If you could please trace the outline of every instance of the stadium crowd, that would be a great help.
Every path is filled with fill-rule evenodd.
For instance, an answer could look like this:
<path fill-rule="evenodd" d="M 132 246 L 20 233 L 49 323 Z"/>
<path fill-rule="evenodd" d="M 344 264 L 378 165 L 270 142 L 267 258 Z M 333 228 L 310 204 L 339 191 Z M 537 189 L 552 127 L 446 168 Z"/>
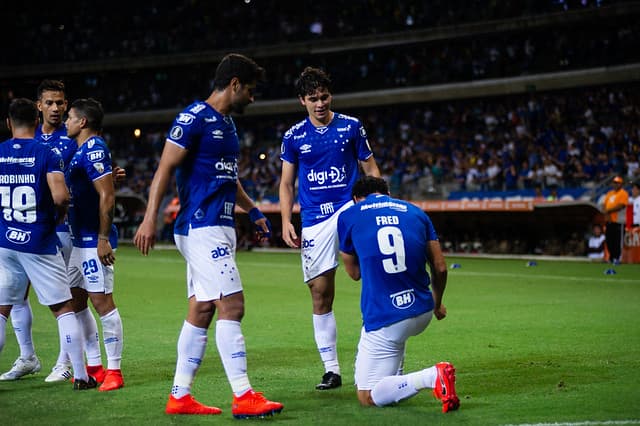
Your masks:
<path fill-rule="evenodd" d="M 382 172 L 389 180 L 393 196 L 419 200 L 443 195 L 442 185 L 451 191 L 489 191 L 530 190 L 531 195 L 537 185 L 547 190 L 553 187 L 566 188 L 589 188 L 615 174 L 633 178 L 640 175 L 640 85 L 633 85 L 605 86 L 490 98 L 451 101 L 429 104 L 368 108 L 346 112 L 361 118 L 369 134 L 369 138 Z M 255 119 L 243 117 L 236 118 L 243 148 L 241 178 L 248 192 L 258 200 L 270 201 L 277 195 L 280 167 L 279 153 L 281 138 L 289 123 L 302 118 L 302 110 L 299 116 Z M 131 190 L 144 195 L 168 130 L 161 126 L 144 130 L 138 140 L 127 130 L 113 128 L 106 135 L 119 165 L 127 168 Z"/>
<path fill-rule="evenodd" d="M 123 7 L 114 7 L 114 3 L 89 3 L 76 0 L 62 3 L 44 13 L 25 15 L 20 3 L 5 4 L 3 14 L 19 37 L 3 48 L 14 64 L 74 62 L 113 58 L 171 54 L 220 49 L 236 49 L 254 45 L 280 44 L 295 41 L 309 41 L 439 27 L 481 21 L 521 17 L 556 12 L 594 8 L 622 2 L 611 0 L 550 0 L 544 1 L 518 0 L 500 1 L 484 0 L 464 1 L 460 0 L 408 1 L 360 0 L 343 3 L 339 8 L 326 8 L 323 4 L 308 0 L 283 3 L 276 0 L 242 1 L 227 2 L 223 7 L 212 8 L 208 1 L 182 0 L 169 3 L 162 1 L 128 2 Z M 113 22 L 119 22 L 118 30 L 114 31 Z M 227 31 L 238 27 L 241 31 Z"/>
<path fill-rule="evenodd" d="M 640 27 L 636 15 L 599 18 L 595 17 L 569 25 L 555 25 L 536 28 L 521 27 L 504 32 L 475 33 L 462 37 L 430 40 L 399 45 L 364 47 L 327 52 L 321 55 L 309 53 L 279 54 L 260 58 L 260 63 L 266 68 L 268 84 L 260 88 L 260 99 L 280 99 L 293 97 L 293 82 L 304 64 L 324 68 L 333 78 L 335 91 L 341 93 L 481 80 L 624 64 L 640 61 L 640 53 L 635 48 L 640 42 Z M 63 80 L 77 97 L 92 96 L 100 99 L 108 112 L 118 112 L 174 108 L 183 108 L 211 89 L 214 63 L 204 60 L 197 63 L 163 65 L 146 68 L 113 67 L 64 75 Z M 2 81 L 3 90 L 29 97 L 34 82 L 28 79 L 21 78 Z M 53 43 L 64 42 L 60 47 L 59 52 L 84 50 L 72 41 L 53 37 Z M 94 59 L 100 57 L 100 51 L 86 47 Z M 31 52 L 32 58 L 46 58 L 39 52 Z M 270 39 L 266 37 L 257 45 L 266 45 Z M 380 32 L 391 30 L 381 24 Z M 88 37 L 87 42 L 96 42 L 96 37 Z M 130 52 L 142 55 L 154 52 Z M 41 44 L 35 43 L 31 49 L 37 49 Z M 127 56 L 125 49 L 117 55 Z M 76 61 L 88 58 L 71 58 Z M 273 31 L 281 35 L 286 32 Z"/>

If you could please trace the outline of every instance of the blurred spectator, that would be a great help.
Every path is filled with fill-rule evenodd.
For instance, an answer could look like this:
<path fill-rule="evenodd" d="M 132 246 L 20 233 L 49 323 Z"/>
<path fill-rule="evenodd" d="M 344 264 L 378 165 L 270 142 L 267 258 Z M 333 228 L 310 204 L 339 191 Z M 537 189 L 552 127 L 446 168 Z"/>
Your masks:
<path fill-rule="evenodd" d="M 593 224 L 592 229 L 592 234 L 589 236 L 587 244 L 587 255 L 590 259 L 603 261 L 605 256 L 605 236 L 602 230 L 602 226 L 599 224 Z"/>

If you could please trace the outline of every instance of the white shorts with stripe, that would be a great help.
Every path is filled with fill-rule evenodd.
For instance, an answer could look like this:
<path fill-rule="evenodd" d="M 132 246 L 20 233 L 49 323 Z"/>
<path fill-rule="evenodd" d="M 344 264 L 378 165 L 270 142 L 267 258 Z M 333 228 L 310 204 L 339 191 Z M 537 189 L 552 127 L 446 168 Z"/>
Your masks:
<path fill-rule="evenodd" d="M 337 268 L 338 264 L 339 248 L 339 240 L 337 230 L 338 218 L 341 212 L 353 205 L 353 202 L 348 202 L 330 217 L 324 221 L 309 227 L 302 228 L 301 239 L 301 253 L 304 282 L 307 283 L 311 280 L 328 271 Z"/>
<path fill-rule="evenodd" d="M 48 255 L 25 253 L 4 248 L 0 248 L 0 305 L 11 305 L 23 303 L 28 282 L 30 281 L 40 303 L 47 306 L 55 305 L 71 299 L 71 295 L 67 280 L 66 269 L 62 254 Z"/>
<path fill-rule="evenodd" d="M 355 361 L 355 382 L 358 390 L 371 390 L 382 378 L 396 374 L 403 360 L 406 340 L 410 337 L 422 333 L 428 326 L 432 318 L 433 311 L 429 311 L 421 315 L 407 319 L 373 331 L 367 332 L 362 328 Z"/>
<path fill-rule="evenodd" d="M 175 240 L 178 249 L 187 262 L 187 294 L 189 298 L 195 295 L 196 301 L 209 301 L 218 300 L 223 296 L 234 294 L 243 290 L 239 272 L 235 263 L 236 237 L 235 228 L 226 226 L 211 226 L 200 228 L 191 228 L 188 236 L 174 234 Z"/>
<path fill-rule="evenodd" d="M 84 289 L 88 292 L 109 294 L 113 293 L 114 287 L 114 269 L 113 265 L 107 266 L 103 265 L 100 261 L 95 247 L 90 248 L 74 247 L 71 252 L 67 273 L 68 271 L 70 286 Z"/>

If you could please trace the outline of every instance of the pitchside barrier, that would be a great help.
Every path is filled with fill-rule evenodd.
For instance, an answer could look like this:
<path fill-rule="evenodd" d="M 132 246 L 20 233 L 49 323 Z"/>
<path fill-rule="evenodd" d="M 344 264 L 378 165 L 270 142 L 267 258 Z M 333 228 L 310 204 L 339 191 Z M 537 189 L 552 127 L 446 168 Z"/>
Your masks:
<path fill-rule="evenodd" d="M 442 240 L 464 235 L 475 236 L 482 241 L 491 238 L 504 238 L 512 240 L 522 240 L 532 247 L 542 240 L 557 239 L 564 240 L 576 235 L 583 239 L 590 232 L 594 223 L 604 224 L 604 217 L 596 205 L 588 201 L 545 201 L 523 200 L 462 200 L 458 201 L 411 201 L 416 205 L 429 214 Z M 640 263 L 640 227 L 625 231 L 622 261 L 628 263 Z M 274 233 L 278 235 L 280 220 L 280 208 L 278 203 L 265 203 L 259 205 L 260 210 L 266 215 L 274 226 Z M 299 207 L 296 203 L 293 210 L 293 221 L 296 229 L 300 229 Z M 238 222 L 245 226 L 249 226 L 247 215 L 241 215 Z"/>
<path fill-rule="evenodd" d="M 534 247 L 538 247 L 541 241 L 552 240 L 566 241 L 577 236 L 581 240 L 590 232 L 594 223 L 604 224 L 604 217 L 595 204 L 588 201 L 538 201 L 530 200 L 483 200 L 411 201 L 429 214 L 442 241 L 467 238 L 481 241 L 498 240 L 521 241 L 527 253 L 531 253 Z M 117 197 L 117 203 L 124 213 L 116 221 L 120 231 L 120 236 L 123 242 L 131 239 L 146 207 L 146 202 L 141 196 L 119 193 Z M 640 263 L 640 227 L 626 230 L 623 241 L 622 263 Z M 275 239 L 281 238 L 279 203 L 262 203 L 258 206 L 271 222 Z M 240 233 L 247 232 L 252 229 L 247 216 L 241 209 L 237 209 L 237 225 Z M 294 205 L 292 220 L 296 229 L 300 229 L 299 205 Z"/>

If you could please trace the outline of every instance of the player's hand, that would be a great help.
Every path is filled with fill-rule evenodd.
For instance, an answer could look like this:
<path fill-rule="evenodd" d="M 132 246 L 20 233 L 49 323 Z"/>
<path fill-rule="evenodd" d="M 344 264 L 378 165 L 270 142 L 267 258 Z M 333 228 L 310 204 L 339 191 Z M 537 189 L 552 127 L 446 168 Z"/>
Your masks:
<path fill-rule="evenodd" d="M 104 266 L 109 266 L 115 264 L 115 255 L 109 241 L 108 240 L 98 239 L 97 250 L 97 254 L 100 261 Z"/>
<path fill-rule="evenodd" d="M 115 183 L 115 184 L 119 184 L 123 183 L 126 179 L 127 178 L 125 169 L 117 166 L 115 166 L 112 170 L 112 176 Z"/>
<path fill-rule="evenodd" d="M 441 320 L 445 318 L 447 314 L 447 311 L 445 305 L 441 304 L 439 307 L 435 308 L 434 309 L 434 314 L 437 320 Z"/>
<path fill-rule="evenodd" d="M 257 207 L 253 207 L 248 213 L 250 219 L 254 224 L 257 228 L 256 233 L 260 241 L 266 240 L 271 237 L 271 225 L 269 221 Z"/>
<path fill-rule="evenodd" d="M 283 240 L 289 247 L 296 248 L 300 248 L 300 240 L 297 235 L 295 231 L 295 227 L 290 223 L 283 223 L 282 236 Z"/>
<path fill-rule="evenodd" d="M 155 225 L 152 221 L 143 221 L 137 230 L 133 240 L 134 244 L 140 251 L 144 256 L 148 255 L 150 249 L 154 247 L 156 238 Z"/>

